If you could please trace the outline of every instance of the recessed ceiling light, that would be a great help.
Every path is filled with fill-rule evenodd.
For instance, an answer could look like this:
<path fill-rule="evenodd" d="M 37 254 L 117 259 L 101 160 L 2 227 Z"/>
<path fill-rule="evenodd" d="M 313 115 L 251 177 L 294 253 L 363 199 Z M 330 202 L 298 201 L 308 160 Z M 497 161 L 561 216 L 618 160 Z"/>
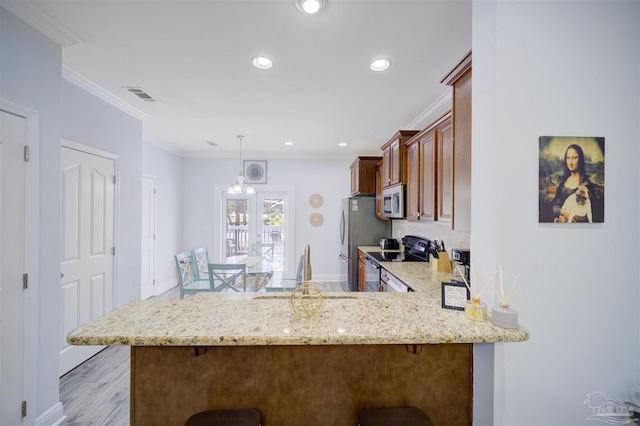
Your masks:
<path fill-rule="evenodd" d="M 292 146 L 294 145 L 293 141 L 287 140 L 289 141 L 285 141 L 284 144 L 286 146 Z"/>
<path fill-rule="evenodd" d="M 252 63 L 256 68 L 261 69 L 269 69 L 273 66 L 273 62 L 269 58 L 263 57 L 258 57 L 254 58 Z"/>
<path fill-rule="evenodd" d="M 370 65 L 370 69 L 377 72 L 386 70 L 390 67 L 391 63 L 388 59 L 377 59 L 373 61 L 372 61 Z"/>
<path fill-rule="evenodd" d="M 325 6 L 326 0 L 296 0 L 296 5 L 298 9 L 307 14 L 314 14 L 318 12 Z"/>
<path fill-rule="evenodd" d="M 341 142 L 337 145 L 341 148 L 345 148 L 349 145 L 345 142 Z"/>

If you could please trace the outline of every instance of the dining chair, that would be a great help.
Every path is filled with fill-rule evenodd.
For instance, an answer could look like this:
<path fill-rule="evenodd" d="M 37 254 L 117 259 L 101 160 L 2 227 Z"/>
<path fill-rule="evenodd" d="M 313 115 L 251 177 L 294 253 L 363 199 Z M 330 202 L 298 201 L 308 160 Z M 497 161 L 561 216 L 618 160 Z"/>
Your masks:
<path fill-rule="evenodd" d="M 241 286 L 242 291 L 246 291 L 247 280 L 246 279 L 246 264 L 215 264 L 209 263 L 208 268 L 209 280 L 214 291 L 221 291 L 228 289 L 236 291 L 240 291 L 239 286 Z"/>
<path fill-rule="evenodd" d="M 208 265 L 210 262 L 208 252 L 208 248 L 205 246 L 194 249 L 192 252 L 195 263 L 195 276 L 196 280 L 208 280 Z"/>
<path fill-rule="evenodd" d="M 174 255 L 178 275 L 180 290 L 180 299 L 184 299 L 185 294 L 194 294 L 200 292 L 213 290 L 209 279 L 196 280 L 196 263 L 194 259 L 193 252 L 185 252 Z"/>
<path fill-rule="evenodd" d="M 275 243 L 253 243 L 251 246 L 251 256 L 262 256 L 269 261 L 273 261 Z"/>

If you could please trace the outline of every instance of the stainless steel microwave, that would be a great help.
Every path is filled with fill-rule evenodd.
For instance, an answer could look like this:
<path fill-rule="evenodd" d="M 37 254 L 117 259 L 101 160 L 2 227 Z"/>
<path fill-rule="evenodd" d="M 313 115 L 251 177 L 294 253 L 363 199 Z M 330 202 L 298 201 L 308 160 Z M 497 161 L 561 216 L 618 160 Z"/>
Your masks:
<path fill-rule="evenodd" d="M 405 218 L 405 199 L 404 201 L 405 186 L 401 184 L 395 186 L 383 189 L 383 212 L 386 217 L 391 218 Z"/>

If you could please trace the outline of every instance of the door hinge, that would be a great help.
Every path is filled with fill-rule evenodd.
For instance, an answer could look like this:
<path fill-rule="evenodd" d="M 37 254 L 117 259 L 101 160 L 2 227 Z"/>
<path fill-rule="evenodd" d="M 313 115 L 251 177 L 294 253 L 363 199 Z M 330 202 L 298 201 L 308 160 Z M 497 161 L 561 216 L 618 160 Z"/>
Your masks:
<path fill-rule="evenodd" d="M 113 247 L 112 248 L 112 255 L 116 256 L 115 255 L 116 253 L 116 249 L 115 246 Z"/>
<path fill-rule="evenodd" d="M 24 161 L 27 162 L 30 160 L 30 150 L 29 145 L 25 145 L 24 148 Z"/>
<path fill-rule="evenodd" d="M 157 280 L 153 279 L 152 285 L 155 286 L 156 281 Z"/>
<path fill-rule="evenodd" d="M 22 401 L 21 406 L 21 414 L 23 418 L 27 416 L 27 403 L 26 401 Z"/>
<path fill-rule="evenodd" d="M 114 174 L 112 177 L 113 184 L 115 185 L 116 183 L 116 177 Z"/>
<path fill-rule="evenodd" d="M 156 234 L 153 234 L 153 240 L 157 239 L 156 238 Z"/>
<path fill-rule="evenodd" d="M 25 273 L 23 275 L 23 289 L 28 289 L 28 275 L 29 274 Z"/>

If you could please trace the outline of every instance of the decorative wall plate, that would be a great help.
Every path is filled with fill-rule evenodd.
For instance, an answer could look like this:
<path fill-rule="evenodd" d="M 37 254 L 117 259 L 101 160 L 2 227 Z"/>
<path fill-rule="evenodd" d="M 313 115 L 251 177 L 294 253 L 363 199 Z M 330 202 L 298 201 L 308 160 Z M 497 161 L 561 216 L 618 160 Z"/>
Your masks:
<path fill-rule="evenodd" d="M 317 227 L 321 226 L 323 222 L 323 216 L 319 213 L 312 213 L 309 220 L 312 226 Z"/>
<path fill-rule="evenodd" d="M 314 193 L 309 198 L 309 203 L 311 207 L 317 208 L 323 205 L 323 198 L 320 194 Z"/>
<path fill-rule="evenodd" d="M 246 183 L 260 183 L 262 184 L 267 183 L 267 162 L 263 161 L 245 160 L 243 163 L 243 173 Z"/>

